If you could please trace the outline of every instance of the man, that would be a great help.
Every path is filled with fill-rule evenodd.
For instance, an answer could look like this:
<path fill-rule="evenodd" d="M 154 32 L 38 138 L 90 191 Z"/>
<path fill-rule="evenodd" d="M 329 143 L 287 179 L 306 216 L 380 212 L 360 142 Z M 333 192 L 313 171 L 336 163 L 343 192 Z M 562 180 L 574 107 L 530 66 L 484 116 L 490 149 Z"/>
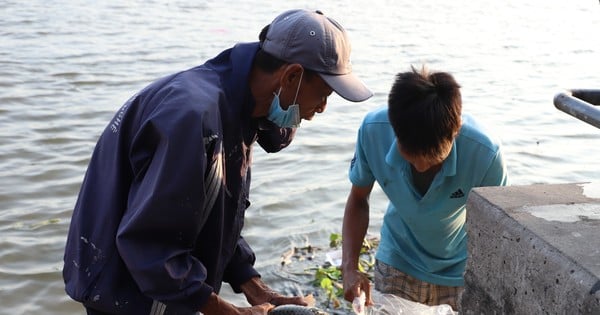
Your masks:
<path fill-rule="evenodd" d="M 67 294 L 84 305 L 88 314 L 254 314 L 265 314 L 277 304 L 306 304 L 302 297 L 286 297 L 271 291 L 254 268 L 255 254 L 241 236 L 245 210 L 249 205 L 251 149 L 255 141 L 267 152 L 276 152 L 290 144 L 301 119 L 309 120 L 326 109 L 327 98 L 333 91 L 348 100 L 357 102 L 368 99 L 372 94 L 351 72 L 350 47 L 346 32 L 337 22 L 318 11 L 293 10 L 282 13 L 260 33 L 260 42 L 239 44 L 197 67 L 159 79 L 135 95 L 118 111 L 101 136 L 92 157 L 74 210 L 65 251 L 63 272 Z M 236 307 L 218 296 L 222 281 L 228 282 L 237 293 L 244 293 L 251 307 Z"/>
<path fill-rule="evenodd" d="M 343 245 L 343 258 L 342 267 L 345 299 L 353 301 L 363 290 L 366 294 L 367 304 L 371 304 L 369 279 L 359 271 L 357 266 L 362 242 L 369 224 L 369 196 L 376 180 L 389 199 L 389 205 L 383 220 L 380 243 L 377 250 L 374 277 L 375 288 L 382 293 L 392 293 L 406 299 L 430 305 L 447 304 L 456 309 L 456 299 L 463 286 L 463 273 L 467 255 L 465 223 L 465 205 L 469 191 L 474 187 L 483 186 L 507 185 L 507 174 L 499 143 L 488 135 L 471 117 L 461 114 L 462 106 L 460 87 L 450 74 L 442 72 L 429 72 L 424 68 L 419 71 L 413 68 L 412 71 L 398 74 L 389 95 L 387 108 L 375 110 L 366 116 L 358 132 L 355 155 L 351 163 L 349 175 L 352 185 L 345 208 L 342 233 Z"/>

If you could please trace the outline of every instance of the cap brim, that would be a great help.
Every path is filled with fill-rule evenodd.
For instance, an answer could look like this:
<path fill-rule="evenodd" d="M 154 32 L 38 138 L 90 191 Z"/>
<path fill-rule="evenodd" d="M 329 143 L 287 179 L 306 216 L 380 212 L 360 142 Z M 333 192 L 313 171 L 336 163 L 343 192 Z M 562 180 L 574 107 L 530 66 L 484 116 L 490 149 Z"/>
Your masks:
<path fill-rule="evenodd" d="M 366 85 L 361 81 L 352 73 L 341 75 L 332 75 L 321 73 L 319 73 L 323 80 L 339 95 L 348 101 L 357 102 L 365 101 L 373 95 L 372 91 L 366 87 Z"/>

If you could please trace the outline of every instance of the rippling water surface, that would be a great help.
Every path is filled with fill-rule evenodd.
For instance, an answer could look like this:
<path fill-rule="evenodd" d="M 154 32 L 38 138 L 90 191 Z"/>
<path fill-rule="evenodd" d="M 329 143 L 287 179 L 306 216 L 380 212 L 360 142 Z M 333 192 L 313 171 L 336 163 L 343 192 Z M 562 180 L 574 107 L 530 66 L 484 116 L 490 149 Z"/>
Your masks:
<path fill-rule="evenodd" d="M 310 1 L 266 2 L 254 0 L 228 2 L 216 1 L 0 1 L 0 314 L 81 314 L 83 309 L 65 295 L 61 275 L 63 250 L 72 208 L 90 156 L 98 136 L 116 109 L 129 97 L 157 77 L 196 65 L 239 41 L 255 41 L 261 28 L 285 8 L 318 8 L 344 24 L 353 42 L 354 71 L 375 91 L 375 97 L 361 104 L 348 103 L 336 96 L 330 98 L 328 111 L 311 122 L 304 122 L 292 146 L 280 154 L 268 155 L 256 148 L 253 172 L 252 205 L 247 214 L 245 237 L 253 245 L 266 280 L 276 286 L 283 281 L 279 270 L 280 254 L 294 246 L 312 245 L 327 247 L 329 234 L 340 231 L 344 204 L 349 185 L 346 174 L 353 151 L 356 129 L 366 111 L 384 105 L 395 73 L 408 70 L 409 66 L 427 64 L 430 68 L 452 72 L 463 87 L 464 110 L 480 118 L 503 142 L 513 185 L 594 181 L 600 176 L 600 130 L 557 110 L 551 102 L 555 94 L 569 88 L 600 88 L 600 42 L 596 39 L 600 26 L 600 4 L 596 1 L 537 0 L 529 1 L 395 1 L 375 0 L 367 2 L 324 1 L 317 7 Z M 377 234 L 386 201 L 378 190 L 373 197 L 371 233 Z M 244 304 L 243 299 L 225 290 L 224 294 L 237 304 Z"/>

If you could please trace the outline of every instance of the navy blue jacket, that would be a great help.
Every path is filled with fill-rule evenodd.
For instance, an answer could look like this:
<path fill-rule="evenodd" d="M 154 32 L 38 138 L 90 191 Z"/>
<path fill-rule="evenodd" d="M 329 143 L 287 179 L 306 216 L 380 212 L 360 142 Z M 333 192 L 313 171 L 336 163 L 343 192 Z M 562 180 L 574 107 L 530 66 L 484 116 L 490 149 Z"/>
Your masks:
<path fill-rule="evenodd" d="M 238 286 L 259 273 L 253 268 L 255 254 L 241 236 L 245 210 L 249 205 L 250 169 L 252 144 L 256 141 L 268 152 L 276 152 L 287 146 L 293 138 L 295 130 L 278 128 L 268 121 L 250 117 L 255 104 L 247 84 L 254 57 L 259 48 L 258 43 L 239 44 L 200 66 L 159 79 L 142 90 L 121 107 L 98 140 L 88 168 L 74 209 L 65 251 L 63 275 L 68 295 L 85 305 L 109 313 L 124 314 L 189 314 L 198 311 L 212 292 L 218 293 L 222 282 L 228 282 L 236 292 L 241 292 Z"/>

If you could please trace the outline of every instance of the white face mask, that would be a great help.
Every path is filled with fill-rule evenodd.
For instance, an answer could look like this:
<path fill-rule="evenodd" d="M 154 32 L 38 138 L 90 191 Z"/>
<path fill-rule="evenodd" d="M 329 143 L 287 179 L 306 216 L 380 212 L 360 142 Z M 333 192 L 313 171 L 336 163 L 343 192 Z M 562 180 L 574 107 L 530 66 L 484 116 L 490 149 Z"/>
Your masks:
<path fill-rule="evenodd" d="M 296 104 L 296 100 L 298 95 L 303 72 L 302 72 L 300 77 L 300 81 L 298 85 L 295 97 L 293 103 L 285 110 L 281 107 L 280 102 L 279 96 L 281 92 L 281 86 L 277 93 L 274 92 L 274 97 L 270 107 L 267 119 L 274 123 L 278 126 L 282 128 L 296 128 L 300 126 L 301 119 L 300 116 L 300 109 L 298 104 Z"/>

